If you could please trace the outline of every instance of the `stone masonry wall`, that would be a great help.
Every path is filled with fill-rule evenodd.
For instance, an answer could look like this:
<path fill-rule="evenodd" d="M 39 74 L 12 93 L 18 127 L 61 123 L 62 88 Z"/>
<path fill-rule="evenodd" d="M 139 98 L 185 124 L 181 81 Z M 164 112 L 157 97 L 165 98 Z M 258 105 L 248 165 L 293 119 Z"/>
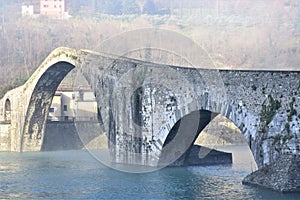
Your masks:
<path fill-rule="evenodd" d="M 300 154 L 299 144 L 300 132 L 300 93 L 300 72 L 282 72 L 238 71 L 220 71 L 224 82 L 230 106 L 230 110 L 234 110 L 234 112 L 227 112 L 225 116 L 231 120 L 240 128 L 244 135 L 254 154 L 256 160 L 260 166 L 270 163 L 277 158 L 279 154 Z"/>
<path fill-rule="evenodd" d="M 10 151 L 11 149 L 10 150 L 11 141 L 10 124 L 0 124 L 0 152 L 3 151 Z"/>
<path fill-rule="evenodd" d="M 37 85 L 46 87 L 47 83 L 40 85 L 39 82 L 48 69 L 61 62 L 68 63 L 80 69 L 94 91 L 103 123 L 103 130 L 107 132 L 110 150 L 115 162 L 130 164 L 157 165 L 163 148 L 170 131 L 178 121 L 196 111 L 209 111 L 213 119 L 216 114 L 221 114 L 235 123 L 241 130 L 253 153 L 259 167 L 272 161 L 280 154 L 298 154 L 300 150 L 299 145 L 299 121 L 300 107 L 299 89 L 300 72 L 243 71 L 225 71 L 185 68 L 144 62 L 126 58 L 80 50 L 61 48 L 51 53 L 29 80 L 22 86 L 7 93 L 2 101 L 2 109 L 5 98 L 9 98 L 12 104 L 11 121 L 11 151 L 38 151 L 42 146 L 48 111 L 47 106 L 51 103 L 49 96 L 45 102 L 41 99 L 34 97 L 43 93 L 34 93 Z M 187 146 L 193 142 L 196 133 L 182 130 L 179 134 L 182 139 L 182 143 L 177 143 L 178 147 Z M 197 130 L 201 113 L 198 112 L 191 121 L 181 123 L 192 126 Z"/>

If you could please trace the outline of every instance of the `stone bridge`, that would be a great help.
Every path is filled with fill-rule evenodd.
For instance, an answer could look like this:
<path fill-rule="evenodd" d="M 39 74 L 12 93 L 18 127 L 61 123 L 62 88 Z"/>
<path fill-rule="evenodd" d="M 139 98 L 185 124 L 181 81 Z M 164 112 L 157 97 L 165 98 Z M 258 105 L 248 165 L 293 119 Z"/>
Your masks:
<path fill-rule="evenodd" d="M 270 162 L 281 154 L 300 154 L 300 71 L 255 71 L 219 70 L 183 67 L 158 64 L 105 54 L 67 48 L 58 48 L 51 53 L 25 84 L 8 92 L 0 102 L 0 141 L 2 150 L 20 152 L 41 150 L 50 106 L 54 94 L 58 86 L 63 79 L 72 69 L 77 68 L 87 80 L 93 90 L 97 100 L 99 111 L 99 115 L 108 138 L 108 145 L 113 162 L 120 163 L 154 166 L 161 165 L 174 161 L 188 151 L 200 132 L 218 113 L 231 120 L 241 131 L 250 148 L 259 167 Z"/>

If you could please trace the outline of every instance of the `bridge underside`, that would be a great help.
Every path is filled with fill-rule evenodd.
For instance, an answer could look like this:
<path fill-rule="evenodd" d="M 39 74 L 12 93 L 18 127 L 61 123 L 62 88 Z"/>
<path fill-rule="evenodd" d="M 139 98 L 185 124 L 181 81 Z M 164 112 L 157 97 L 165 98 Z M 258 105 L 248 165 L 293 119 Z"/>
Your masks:
<path fill-rule="evenodd" d="M 193 147 L 194 143 L 198 136 L 201 132 L 217 115 L 217 114 L 204 110 L 198 110 L 200 111 L 195 111 L 187 115 L 182 118 L 173 126 L 168 135 L 163 146 L 159 160 L 158 165 L 161 166 L 167 166 L 172 164 L 177 165 L 185 165 L 187 156 L 190 152 Z"/>
<path fill-rule="evenodd" d="M 42 147 L 43 140 L 46 123 L 49 111 L 53 97 L 58 87 L 61 82 L 70 71 L 76 67 L 71 64 L 66 62 L 58 62 L 52 66 L 47 69 L 45 73 L 41 76 L 33 91 L 25 118 L 24 128 L 23 133 L 21 144 L 21 151 L 40 151 Z"/>

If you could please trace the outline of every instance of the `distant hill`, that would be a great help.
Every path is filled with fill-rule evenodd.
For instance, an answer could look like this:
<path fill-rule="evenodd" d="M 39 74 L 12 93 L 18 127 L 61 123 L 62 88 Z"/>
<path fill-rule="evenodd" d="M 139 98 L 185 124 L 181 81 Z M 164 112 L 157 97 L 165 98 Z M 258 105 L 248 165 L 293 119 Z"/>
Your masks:
<path fill-rule="evenodd" d="M 241 132 L 231 121 L 224 117 L 220 115 L 218 115 L 201 133 L 198 137 L 195 143 L 196 144 L 203 146 L 210 147 L 228 145 L 242 145 L 247 144 L 242 133 Z"/>

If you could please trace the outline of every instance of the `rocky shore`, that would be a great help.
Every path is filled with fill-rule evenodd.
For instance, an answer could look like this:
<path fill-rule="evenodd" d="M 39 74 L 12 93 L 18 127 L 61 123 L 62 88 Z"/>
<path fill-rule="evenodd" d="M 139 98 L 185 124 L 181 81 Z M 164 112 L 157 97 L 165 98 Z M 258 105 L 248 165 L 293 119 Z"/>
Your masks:
<path fill-rule="evenodd" d="M 267 165 L 245 177 L 242 183 L 248 185 L 252 185 L 270 189 L 281 192 L 300 192 L 300 155 L 281 155 L 277 160 L 269 165 Z"/>

